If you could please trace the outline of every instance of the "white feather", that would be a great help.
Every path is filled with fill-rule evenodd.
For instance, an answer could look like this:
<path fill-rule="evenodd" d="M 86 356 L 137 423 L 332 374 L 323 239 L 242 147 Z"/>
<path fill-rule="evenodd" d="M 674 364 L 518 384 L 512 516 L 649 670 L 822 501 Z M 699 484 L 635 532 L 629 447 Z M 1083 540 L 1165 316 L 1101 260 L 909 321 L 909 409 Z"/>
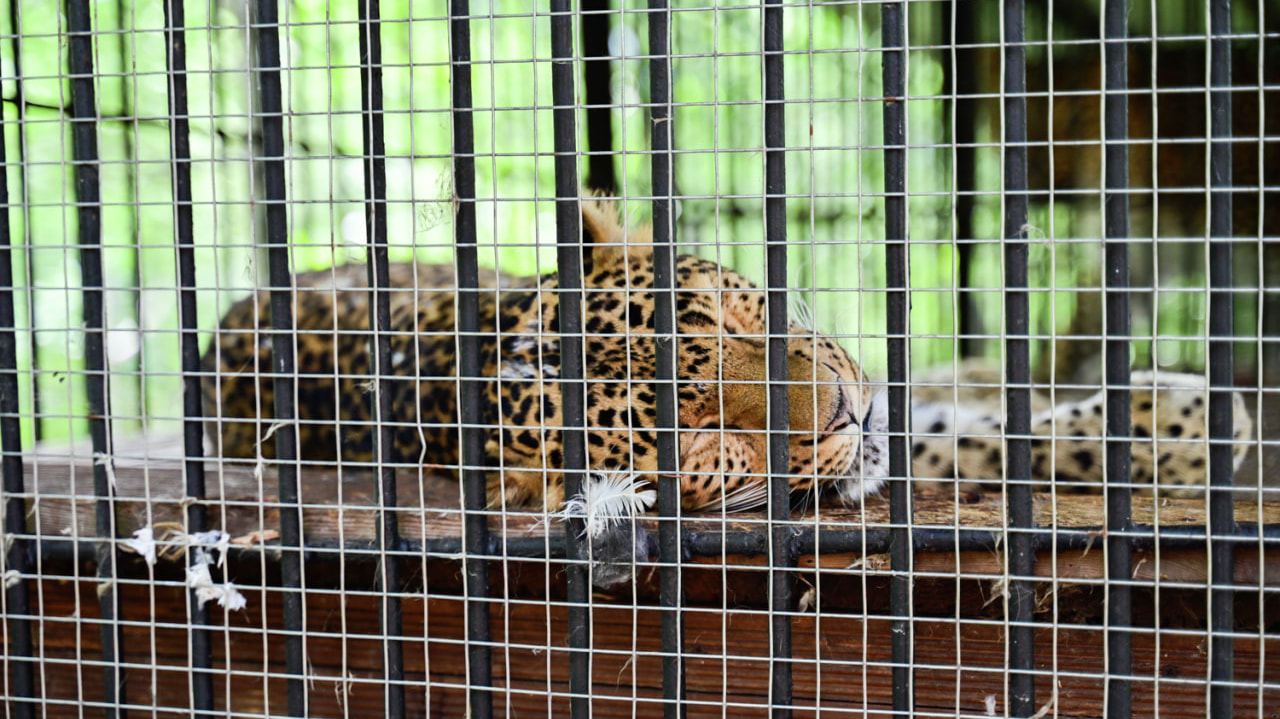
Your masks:
<path fill-rule="evenodd" d="M 656 500 L 656 491 L 652 489 L 640 489 L 648 482 L 637 482 L 635 473 L 617 471 L 604 474 L 592 475 L 585 484 L 581 493 L 567 500 L 559 516 L 566 521 L 571 517 L 585 517 L 584 535 L 594 539 L 622 521 L 631 519 L 650 508 Z"/>

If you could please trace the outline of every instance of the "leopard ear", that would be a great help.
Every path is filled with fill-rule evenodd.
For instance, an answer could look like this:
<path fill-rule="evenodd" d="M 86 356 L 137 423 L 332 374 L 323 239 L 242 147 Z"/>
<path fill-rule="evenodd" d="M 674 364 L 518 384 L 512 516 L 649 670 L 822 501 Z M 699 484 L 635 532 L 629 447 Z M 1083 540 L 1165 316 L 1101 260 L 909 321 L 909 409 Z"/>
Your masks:
<path fill-rule="evenodd" d="M 583 198 L 581 203 L 582 213 L 583 265 L 584 276 L 589 277 L 597 271 L 613 263 L 625 262 L 627 233 L 621 222 L 617 201 L 593 195 Z M 631 241 L 645 241 L 632 233 Z"/>

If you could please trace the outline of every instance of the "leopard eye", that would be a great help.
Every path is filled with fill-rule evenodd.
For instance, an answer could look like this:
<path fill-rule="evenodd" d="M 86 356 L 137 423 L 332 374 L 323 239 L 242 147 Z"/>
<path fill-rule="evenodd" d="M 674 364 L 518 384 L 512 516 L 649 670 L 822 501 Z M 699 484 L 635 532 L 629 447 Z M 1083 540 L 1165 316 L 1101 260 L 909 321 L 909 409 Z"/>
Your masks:
<path fill-rule="evenodd" d="M 743 430 L 741 426 L 733 423 L 721 425 L 721 419 L 719 415 L 706 416 L 696 424 L 694 428 L 700 430 L 714 430 L 734 432 Z"/>

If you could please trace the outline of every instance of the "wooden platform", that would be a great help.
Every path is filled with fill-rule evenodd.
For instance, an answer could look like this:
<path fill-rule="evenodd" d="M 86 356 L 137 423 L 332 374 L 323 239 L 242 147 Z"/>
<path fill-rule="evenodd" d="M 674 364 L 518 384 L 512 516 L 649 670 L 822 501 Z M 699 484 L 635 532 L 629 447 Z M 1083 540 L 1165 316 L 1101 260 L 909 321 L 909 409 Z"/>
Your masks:
<path fill-rule="evenodd" d="M 379 595 L 374 591 L 376 491 L 368 472 L 304 471 L 302 484 L 309 691 L 314 716 L 376 716 L 382 713 Z M 102 671 L 92 668 L 99 641 L 94 567 L 85 542 L 95 537 L 91 454 L 43 451 L 27 459 L 28 529 L 40 539 L 43 559 L 31 589 L 41 620 L 35 628 L 44 661 L 39 672 L 52 716 L 72 715 L 80 702 L 57 699 L 101 697 Z M 799 557 L 793 592 L 805 605 L 793 620 L 796 705 L 852 715 L 883 712 L 890 706 L 888 556 L 850 552 L 807 553 Z M 917 710 L 984 715 L 992 696 L 998 714 L 1004 707 L 1004 555 L 995 547 L 982 551 L 917 551 L 913 587 Z M 245 611 L 215 614 L 214 643 L 218 706 L 237 711 L 283 713 L 284 665 L 276 550 L 279 509 L 274 472 L 208 462 L 210 525 L 224 529 L 241 543 L 226 571 L 249 601 Z M 402 554 L 406 672 L 411 716 L 462 716 L 466 696 L 464 621 L 459 555 L 442 549 L 461 534 L 457 484 L 451 479 L 399 473 L 399 526 L 414 550 Z M 1097 543 L 1055 551 L 1050 543 L 1037 556 L 1038 590 L 1037 702 L 1056 702 L 1057 716 L 1100 716 L 1105 692 L 1105 538 L 1101 497 L 1037 495 L 1036 522 L 1066 534 L 1084 527 Z M 720 552 L 688 557 L 683 573 L 686 665 L 691 716 L 767 716 L 769 618 L 767 557 Z M 1206 551 L 1186 540 L 1135 554 L 1134 701 L 1138 715 L 1204 716 L 1207 692 Z M 508 556 L 491 563 L 496 706 L 521 717 L 563 715 L 568 687 L 562 559 Z M 180 715 L 188 704 L 187 609 L 180 561 L 163 560 L 153 569 L 123 553 L 119 577 L 129 702 Z M 593 610 L 593 703 L 597 717 L 660 714 L 661 677 L 655 561 L 641 562 L 636 581 L 595 595 Z M 1280 550 L 1260 537 L 1236 549 L 1236 713 L 1268 716 L 1280 702 L 1280 671 L 1263 657 L 1280 651 L 1274 587 L 1280 583 Z M 170 441 L 118 446 L 114 460 L 116 537 L 127 537 L 140 527 L 180 528 L 186 503 L 179 448 Z M 915 527 L 1003 531 L 1005 510 L 999 496 L 958 504 L 949 497 L 916 496 Z M 1205 501 L 1134 498 L 1134 520 L 1172 534 L 1205 525 Z M 882 531 L 889 526 L 887 501 L 874 499 L 863 509 L 824 508 L 798 518 L 798 530 Z M 510 513 L 490 519 L 493 535 L 553 547 L 565 533 L 557 520 L 534 513 Z M 686 517 L 686 534 L 705 536 L 763 527 L 763 515 Z M 1238 500 L 1237 522 L 1280 526 L 1280 501 Z"/>

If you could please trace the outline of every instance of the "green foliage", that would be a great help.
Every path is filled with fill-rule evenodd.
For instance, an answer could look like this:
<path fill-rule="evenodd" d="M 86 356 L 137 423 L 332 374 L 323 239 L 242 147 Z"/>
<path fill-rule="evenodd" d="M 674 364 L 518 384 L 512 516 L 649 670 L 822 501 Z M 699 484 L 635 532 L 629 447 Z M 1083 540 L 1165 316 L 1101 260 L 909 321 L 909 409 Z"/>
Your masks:
<path fill-rule="evenodd" d="M 789 265 L 793 286 L 814 309 L 819 328 L 840 336 L 876 377 L 885 367 L 883 98 L 878 5 L 816 4 L 786 7 L 786 119 Z M 168 88 L 161 2 L 95 3 L 97 90 L 113 410 L 125 427 L 172 430 L 181 417 L 174 399 L 181 394 Z M 86 432 L 78 265 L 64 18 L 41 0 L 24 0 L 19 23 L 0 5 L 0 26 L 17 34 L 17 42 L 0 41 L 10 194 L 25 200 L 13 220 L 20 328 L 31 342 L 20 342 L 24 418 L 33 412 L 31 386 L 38 388 L 44 439 L 80 438 Z M 672 15 L 678 229 L 681 246 L 761 280 L 764 272 L 761 20 L 758 10 L 731 5 L 710 12 L 687 6 Z M 553 270 L 555 257 L 553 108 L 548 0 L 494 0 L 472 3 L 471 44 L 480 257 L 483 264 L 519 275 Z M 200 327 L 210 331 L 225 308 L 265 281 L 263 197 L 251 40 L 243 3 L 187 0 L 185 10 Z M 360 58 L 356 3 L 294 0 L 280 3 L 290 250 L 298 272 L 363 260 L 365 243 Z M 451 262 L 453 209 L 450 26 L 443 3 L 383 0 L 381 28 L 388 191 L 388 234 L 396 260 Z M 950 21 L 924 2 L 909 7 L 910 49 L 907 108 L 912 353 L 917 366 L 951 361 L 956 355 L 957 263 L 950 79 L 945 75 Z M 612 62 L 614 164 L 623 197 L 645 198 L 652 192 L 646 14 L 626 11 L 612 16 L 611 47 L 625 58 Z M 1032 219 L 1032 331 L 1046 337 L 1070 325 L 1077 302 L 1072 291 L 1097 268 L 1098 242 L 1057 244 L 1076 230 L 1077 211 L 1064 204 L 1038 206 Z M 1001 156 L 989 147 L 975 154 L 974 285 L 987 333 L 1001 332 Z M 1203 312 L 1203 297 L 1175 293 L 1158 297 L 1160 330 L 1187 334 Z M 983 114 L 979 119 L 983 141 L 995 139 L 999 123 Z M 647 200 L 625 206 L 633 224 L 650 214 Z M 1050 342 L 1035 344 L 1036 362 L 1047 359 Z M 1177 345 L 1179 362 L 1203 362 Z M 34 440 L 34 423 L 24 419 L 24 442 Z M 21 60 L 21 85 L 13 80 L 15 60 Z"/>

